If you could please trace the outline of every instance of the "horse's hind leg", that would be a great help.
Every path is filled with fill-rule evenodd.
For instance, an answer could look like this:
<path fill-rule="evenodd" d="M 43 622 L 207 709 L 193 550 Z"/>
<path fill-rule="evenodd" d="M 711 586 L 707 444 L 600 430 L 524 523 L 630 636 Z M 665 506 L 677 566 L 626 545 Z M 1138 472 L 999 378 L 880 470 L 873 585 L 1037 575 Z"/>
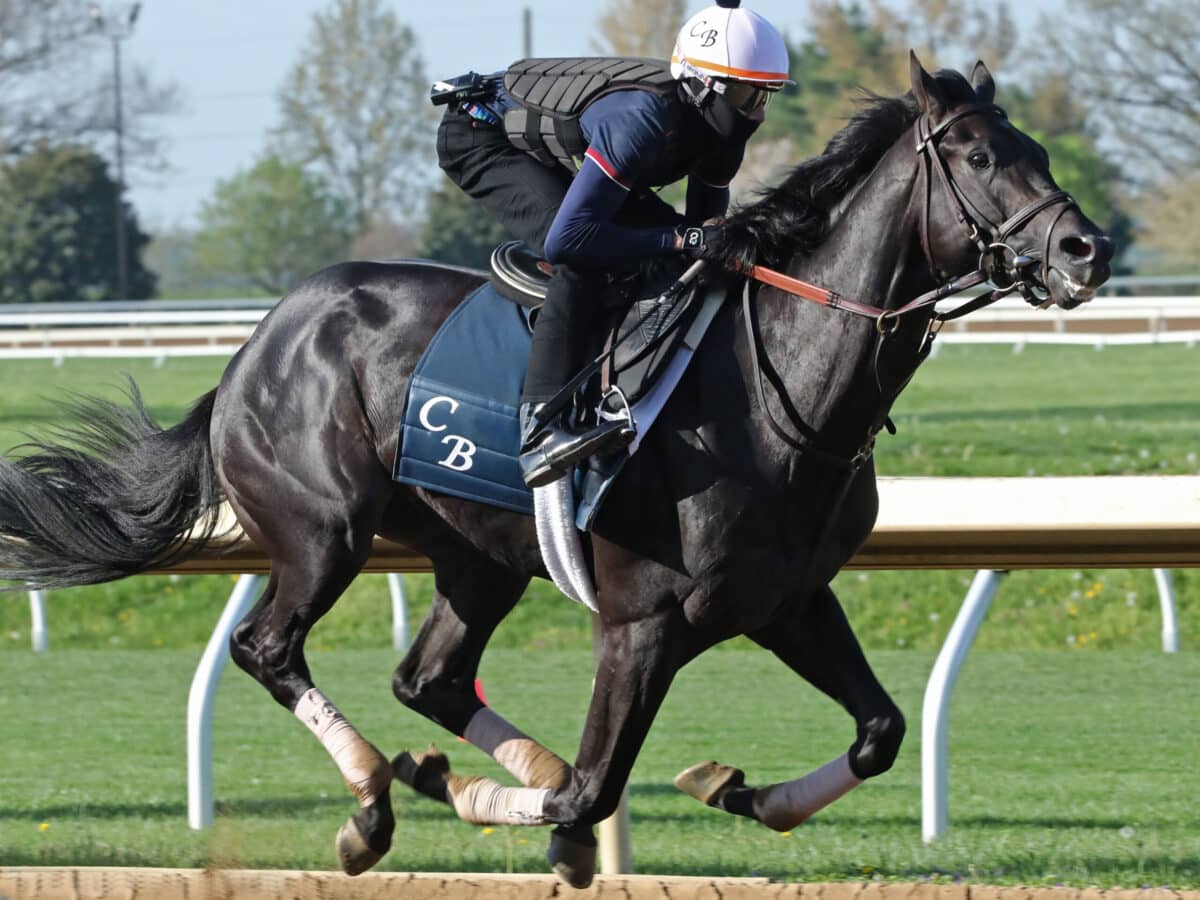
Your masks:
<path fill-rule="evenodd" d="M 437 556 L 434 561 L 436 588 L 433 604 L 413 644 L 394 674 L 393 691 L 401 702 L 489 754 L 526 788 L 547 789 L 563 787 L 570 777 L 570 768 L 564 760 L 510 723 L 478 699 L 474 687 L 481 655 L 496 626 L 514 608 L 529 580 L 473 551 Z M 403 752 L 393 762 L 397 778 L 427 796 L 455 806 L 454 795 L 462 796 L 472 780 L 451 776 L 446 758 L 437 752 L 413 755 Z M 555 830 L 547 856 L 559 876 L 577 888 L 589 885 L 594 867 L 595 841 L 589 828 Z"/>
<path fill-rule="evenodd" d="M 848 752 L 800 779 L 755 789 L 744 785 L 741 770 L 715 763 L 702 763 L 683 772 L 675 781 L 682 790 L 712 806 L 755 819 L 778 831 L 788 831 L 868 778 L 888 771 L 895 759 L 905 732 L 904 718 L 873 673 L 832 590 L 826 586 L 807 602 L 786 609 L 764 629 L 748 636 L 774 653 L 787 665 L 842 706 L 855 718 L 857 735 Z"/>
<path fill-rule="evenodd" d="M 231 655 L 235 662 L 263 685 L 275 699 L 304 723 L 330 754 L 361 807 L 339 830 L 335 846 L 340 863 L 346 873 L 356 875 L 374 865 L 389 849 L 394 828 L 389 792 L 392 775 L 389 761 L 355 729 L 313 683 L 302 647 L 310 629 L 333 605 L 363 565 L 369 552 L 371 532 L 362 533 L 348 528 L 345 541 L 337 539 L 304 548 L 304 553 L 288 554 L 286 564 L 274 556 L 269 584 L 258 604 L 235 631 L 231 639 Z M 290 520 L 298 535 L 305 532 L 297 520 Z"/>

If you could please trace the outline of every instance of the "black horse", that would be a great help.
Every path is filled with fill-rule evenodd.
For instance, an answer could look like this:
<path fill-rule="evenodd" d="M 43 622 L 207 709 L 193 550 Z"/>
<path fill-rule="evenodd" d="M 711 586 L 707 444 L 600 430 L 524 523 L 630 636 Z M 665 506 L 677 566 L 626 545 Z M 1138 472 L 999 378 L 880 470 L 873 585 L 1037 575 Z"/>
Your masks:
<path fill-rule="evenodd" d="M 617 482 L 585 543 L 593 566 L 602 631 L 594 692 L 577 756 L 571 765 L 482 705 L 473 688 L 478 662 L 493 631 L 543 566 L 531 518 L 395 483 L 390 478 L 407 381 L 425 345 L 457 304 L 484 281 L 484 273 L 427 263 L 346 263 L 314 274 L 283 299 L 234 358 L 218 385 L 173 429 L 157 428 L 134 393 L 134 410 L 93 402 L 68 446 L 44 444 L 0 471 L 0 577 L 53 587 L 121 578 L 178 559 L 212 534 L 222 500 L 271 561 L 269 585 L 231 640 L 232 659 L 313 730 L 337 763 L 361 806 L 338 833 L 337 852 L 346 872 L 364 871 L 389 850 L 394 824 L 388 791 L 394 776 L 450 805 L 469 822 L 555 824 L 548 857 L 562 876 L 578 886 L 591 880 L 592 825 L 612 813 L 657 710 L 679 668 L 720 641 L 745 634 L 848 710 L 857 731 L 847 754 L 800 780 L 754 789 L 732 767 L 704 763 L 684 773 L 678 784 L 708 804 L 785 829 L 893 763 L 905 729 L 903 717 L 872 672 L 829 584 L 870 533 L 878 507 L 871 447 L 895 398 L 927 353 L 936 320 L 931 304 L 910 304 L 955 276 L 978 271 L 1036 282 L 1046 301 L 1075 307 L 1108 277 L 1112 245 L 1055 185 L 1045 152 L 993 106 L 993 79 L 980 63 L 969 80 L 952 71 L 930 76 L 913 58 L 911 94 L 865 104 L 820 156 L 797 167 L 783 184 L 732 217 L 731 260 L 779 268 L 840 292 L 831 305 L 873 304 L 892 313 L 869 317 L 802 301 L 777 287 L 744 292 L 745 278 L 728 273 L 728 298 L 674 396 Z M 524 786 L 453 774 L 440 754 L 385 756 L 358 733 L 313 685 L 303 651 L 306 635 L 361 570 L 377 533 L 405 544 L 432 560 L 437 595 L 418 636 L 392 677 L 397 699 L 496 757 Z"/>

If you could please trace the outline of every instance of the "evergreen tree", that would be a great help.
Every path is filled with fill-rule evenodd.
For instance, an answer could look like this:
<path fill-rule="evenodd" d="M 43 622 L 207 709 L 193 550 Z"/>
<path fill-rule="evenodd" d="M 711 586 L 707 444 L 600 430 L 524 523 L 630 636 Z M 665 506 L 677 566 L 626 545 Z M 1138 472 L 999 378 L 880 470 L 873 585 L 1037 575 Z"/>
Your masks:
<path fill-rule="evenodd" d="M 156 276 L 142 265 L 141 254 L 149 239 L 142 231 L 131 205 L 125 204 L 129 283 L 129 298 L 117 298 L 116 229 L 114 209 L 116 186 L 103 159 L 89 149 L 73 146 L 55 147 L 42 143 L 30 153 L 0 167 L 0 303 L 114 299 L 140 299 L 155 295 Z"/>

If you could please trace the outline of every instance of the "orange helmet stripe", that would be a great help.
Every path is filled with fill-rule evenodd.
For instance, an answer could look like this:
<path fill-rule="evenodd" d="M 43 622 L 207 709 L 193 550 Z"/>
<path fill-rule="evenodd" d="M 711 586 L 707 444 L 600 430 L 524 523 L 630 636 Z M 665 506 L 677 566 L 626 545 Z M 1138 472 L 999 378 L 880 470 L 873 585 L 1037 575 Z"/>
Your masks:
<path fill-rule="evenodd" d="M 754 81 L 771 82 L 786 82 L 790 81 L 788 72 L 766 72 L 728 67 L 712 62 L 692 59 L 673 55 L 671 61 L 676 63 L 687 62 L 698 68 L 710 70 L 724 76 Z"/>

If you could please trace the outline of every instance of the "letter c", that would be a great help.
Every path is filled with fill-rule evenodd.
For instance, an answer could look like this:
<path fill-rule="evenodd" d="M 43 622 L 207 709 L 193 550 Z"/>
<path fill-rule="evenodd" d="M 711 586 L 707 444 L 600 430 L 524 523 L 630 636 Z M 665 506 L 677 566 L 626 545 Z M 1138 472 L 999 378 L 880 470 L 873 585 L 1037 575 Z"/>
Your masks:
<path fill-rule="evenodd" d="M 445 403 L 449 405 L 451 415 L 455 414 L 460 404 L 451 397 L 443 396 L 436 396 L 427 401 L 421 408 L 419 415 L 419 421 L 423 427 L 432 432 L 438 432 L 446 430 L 448 426 L 446 425 L 435 426 L 429 419 L 429 415 L 436 404 Z"/>

